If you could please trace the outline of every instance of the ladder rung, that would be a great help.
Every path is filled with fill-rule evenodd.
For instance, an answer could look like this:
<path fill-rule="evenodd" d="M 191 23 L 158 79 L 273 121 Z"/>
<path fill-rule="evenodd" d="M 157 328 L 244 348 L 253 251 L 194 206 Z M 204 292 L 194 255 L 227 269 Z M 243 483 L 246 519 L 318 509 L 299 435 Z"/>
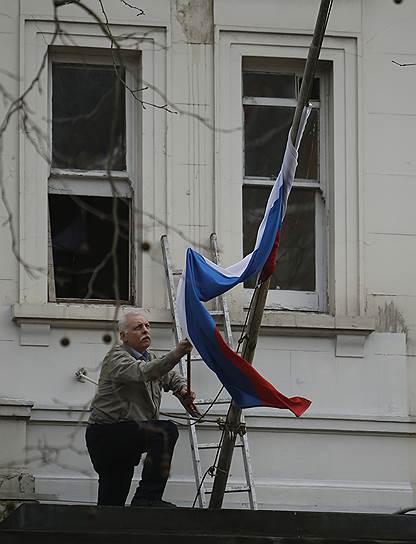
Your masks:
<path fill-rule="evenodd" d="M 230 493 L 247 492 L 251 491 L 251 488 L 248 486 L 232 486 L 234 487 L 227 488 L 223 491 L 226 493 Z M 206 490 L 204 491 L 208 494 L 212 494 L 212 490 Z"/>
<path fill-rule="evenodd" d="M 248 486 L 237 486 L 233 487 L 227 488 L 225 490 L 225 493 L 244 492 L 248 492 L 252 489 Z"/>
<path fill-rule="evenodd" d="M 174 276 L 179 276 L 183 274 L 183 270 L 179 269 L 175 269 L 171 271 Z"/>
<path fill-rule="evenodd" d="M 217 443 L 199 443 L 198 445 L 198 449 L 217 449 L 219 446 L 219 444 Z M 244 444 L 240 443 L 236 443 L 235 446 L 235 448 L 242 448 Z"/>
<path fill-rule="evenodd" d="M 211 316 L 224 316 L 224 312 L 221 310 L 213 310 L 209 311 L 209 313 Z"/>
<path fill-rule="evenodd" d="M 216 449 L 219 447 L 219 443 L 199 443 L 198 445 L 198 449 Z"/>
<path fill-rule="evenodd" d="M 211 404 L 215 405 L 220 404 L 229 404 L 231 401 L 231 399 L 224 398 L 220 398 L 216 400 L 214 399 L 196 399 L 193 404 L 200 405 L 207 405 Z"/>

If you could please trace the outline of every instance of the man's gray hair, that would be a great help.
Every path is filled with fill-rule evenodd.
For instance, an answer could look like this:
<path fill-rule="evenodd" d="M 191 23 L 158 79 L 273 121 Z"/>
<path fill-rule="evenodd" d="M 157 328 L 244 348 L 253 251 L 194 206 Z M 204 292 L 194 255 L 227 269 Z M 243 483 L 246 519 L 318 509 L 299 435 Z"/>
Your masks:
<path fill-rule="evenodd" d="M 130 315 L 138 315 L 145 318 L 145 317 L 142 312 L 139 309 L 133 308 L 126 311 L 126 312 L 122 314 L 118 321 L 118 330 L 120 331 L 124 331 L 127 329 L 128 317 Z"/>

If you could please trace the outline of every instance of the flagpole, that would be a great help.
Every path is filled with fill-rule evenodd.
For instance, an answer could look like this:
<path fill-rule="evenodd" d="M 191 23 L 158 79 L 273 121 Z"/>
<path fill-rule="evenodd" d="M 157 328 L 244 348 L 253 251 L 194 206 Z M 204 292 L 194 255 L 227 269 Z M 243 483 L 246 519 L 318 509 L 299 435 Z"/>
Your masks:
<path fill-rule="evenodd" d="M 333 0 L 321 0 L 319 11 L 317 17 L 313 36 L 305 66 L 297 104 L 290 132 L 291 142 L 295 144 L 302 113 L 309 100 L 313 80 Z M 227 415 L 223 439 L 220 452 L 210 501 L 209 508 L 221 508 L 223 501 L 237 435 L 244 430 L 240 424 L 242 410 L 236 403 L 232 402 Z M 246 337 L 244 341 L 241 355 L 247 362 L 252 363 L 255 351 L 270 282 L 270 276 L 255 290 L 249 312 Z"/>

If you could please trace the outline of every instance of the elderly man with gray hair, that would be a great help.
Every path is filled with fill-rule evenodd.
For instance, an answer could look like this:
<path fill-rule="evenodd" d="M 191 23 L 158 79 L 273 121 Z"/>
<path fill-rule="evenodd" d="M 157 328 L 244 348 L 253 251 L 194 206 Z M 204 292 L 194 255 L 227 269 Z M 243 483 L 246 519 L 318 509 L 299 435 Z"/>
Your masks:
<path fill-rule="evenodd" d="M 98 505 L 124 506 L 130 488 L 135 466 L 139 464 L 142 454 L 147 452 L 141 479 L 130 506 L 171 507 L 176 506 L 161 499 L 167 482 L 173 452 L 178 436 L 177 426 L 171 421 L 159 420 L 159 411 L 162 389 L 172 391 L 191 414 L 198 413 L 194 404 L 195 394 L 187 389 L 186 380 L 173 370 L 182 357 L 192 350 L 192 346 L 187 339 L 182 340 L 172 351 L 160 358 L 149 350 L 151 344 L 150 323 L 137 309 L 126 311 L 119 321 L 119 328 L 122 344 L 113 346 L 104 358 L 98 384 L 98 389 L 91 406 L 91 413 L 86 432 L 86 443 L 95 471 L 99 474 Z"/>

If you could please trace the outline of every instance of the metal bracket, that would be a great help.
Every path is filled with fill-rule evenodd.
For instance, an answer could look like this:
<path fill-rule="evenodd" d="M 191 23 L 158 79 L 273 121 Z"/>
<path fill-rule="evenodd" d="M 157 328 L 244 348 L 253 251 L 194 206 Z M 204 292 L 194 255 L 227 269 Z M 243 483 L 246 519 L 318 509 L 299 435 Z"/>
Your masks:
<path fill-rule="evenodd" d="M 224 431 L 234 438 L 238 435 L 242 438 L 246 433 L 247 431 L 245 422 L 240 421 L 238 425 L 236 426 L 230 426 L 224 418 L 218 418 L 217 421 L 216 421 L 220 429 Z"/>
<path fill-rule="evenodd" d="M 86 368 L 84 367 L 80 367 L 75 373 L 75 379 L 82 383 L 87 382 L 89 382 L 97 386 L 98 382 L 88 377 L 88 373 Z"/>

